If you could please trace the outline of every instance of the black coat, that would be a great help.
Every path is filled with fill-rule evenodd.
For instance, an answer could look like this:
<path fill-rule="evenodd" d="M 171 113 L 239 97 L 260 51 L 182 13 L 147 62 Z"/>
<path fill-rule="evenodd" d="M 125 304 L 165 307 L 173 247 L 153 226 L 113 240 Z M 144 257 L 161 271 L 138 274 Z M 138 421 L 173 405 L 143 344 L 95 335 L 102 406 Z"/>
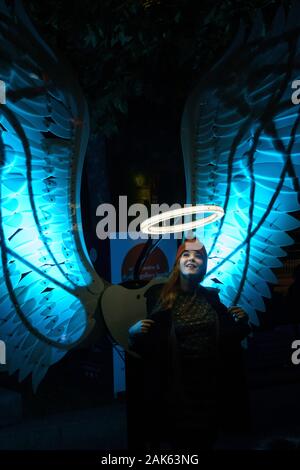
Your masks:
<path fill-rule="evenodd" d="M 176 403 L 177 397 L 180 392 L 180 365 L 177 340 L 172 320 L 172 309 L 156 311 L 152 312 L 160 292 L 162 285 L 157 285 L 148 290 L 147 303 L 148 318 L 153 319 L 155 323 L 147 334 L 135 335 L 130 341 L 130 347 L 141 356 L 143 363 L 143 387 L 144 401 L 143 412 L 146 424 L 145 429 L 150 436 L 159 432 L 162 438 L 168 435 L 170 431 L 170 417 L 167 412 L 170 402 Z M 227 308 L 221 303 L 216 289 L 207 289 L 200 285 L 199 289 L 216 312 L 217 338 L 217 352 L 218 356 L 217 367 L 217 392 L 218 396 L 217 405 L 218 427 L 233 431 L 247 429 L 249 422 L 247 391 L 243 369 L 243 353 L 240 343 L 250 333 L 250 327 L 243 321 L 236 322 L 228 312 Z"/>

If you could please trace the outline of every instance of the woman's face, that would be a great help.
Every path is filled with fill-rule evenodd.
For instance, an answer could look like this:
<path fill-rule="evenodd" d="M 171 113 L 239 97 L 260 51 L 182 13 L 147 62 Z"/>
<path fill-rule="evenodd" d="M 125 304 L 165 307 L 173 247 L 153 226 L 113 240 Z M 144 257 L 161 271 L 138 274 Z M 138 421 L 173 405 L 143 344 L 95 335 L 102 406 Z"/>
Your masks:
<path fill-rule="evenodd" d="M 181 255 L 179 264 L 180 268 L 180 272 L 184 277 L 193 278 L 197 278 L 202 276 L 206 273 L 204 272 L 205 268 L 205 261 L 203 256 L 200 251 L 190 250 L 186 250 Z"/>

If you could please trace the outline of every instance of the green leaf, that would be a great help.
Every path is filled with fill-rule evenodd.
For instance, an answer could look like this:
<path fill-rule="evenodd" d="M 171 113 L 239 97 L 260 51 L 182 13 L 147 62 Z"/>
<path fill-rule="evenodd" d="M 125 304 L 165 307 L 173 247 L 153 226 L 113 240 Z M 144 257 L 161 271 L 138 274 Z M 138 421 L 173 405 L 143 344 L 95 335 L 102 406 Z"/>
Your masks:
<path fill-rule="evenodd" d="M 104 38 L 104 33 L 101 27 L 99 25 L 97 29 L 100 37 Z"/>
<path fill-rule="evenodd" d="M 95 48 L 97 44 L 97 39 L 95 34 L 89 26 L 88 31 L 88 32 L 84 39 L 86 45 L 91 45 Z"/>
<path fill-rule="evenodd" d="M 113 103 L 116 109 L 118 109 L 121 113 L 126 114 L 127 114 L 128 110 L 128 105 L 126 101 L 120 97 L 116 97 L 113 101 Z"/>
<path fill-rule="evenodd" d="M 121 43 L 122 47 L 123 46 L 132 40 L 132 37 L 130 36 L 126 36 L 122 30 L 119 34 L 119 39 Z"/>
<path fill-rule="evenodd" d="M 174 19 L 175 23 L 179 23 L 181 17 L 181 13 L 179 12 L 178 12 L 175 17 Z"/>

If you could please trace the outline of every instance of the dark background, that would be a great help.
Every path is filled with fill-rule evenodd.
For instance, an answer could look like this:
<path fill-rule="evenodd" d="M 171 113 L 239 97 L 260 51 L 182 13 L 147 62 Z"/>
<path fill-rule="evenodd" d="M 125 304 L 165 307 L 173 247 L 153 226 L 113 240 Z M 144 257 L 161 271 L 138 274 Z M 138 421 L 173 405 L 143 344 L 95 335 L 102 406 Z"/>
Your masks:
<path fill-rule="evenodd" d="M 267 30 L 270 25 L 278 7 L 283 6 L 288 13 L 290 1 L 203 1 L 115 0 L 66 2 L 29 0 L 24 6 L 42 38 L 71 65 L 87 100 L 90 114 L 91 133 L 82 178 L 82 214 L 88 252 L 93 248 L 97 251 L 93 264 L 100 275 L 110 280 L 108 243 L 98 241 L 95 232 L 96 223 L 95 208 L 103 202 L 117 203 L 119 195 L 128 195 L 128 202 L 165 203 L 185 203 L 185 183 L 180 138 L 180 122 L 186 99 L 199 79 L 223 54 L 233 38 L 241 21 L 250 30 L 258 12 L 262 13 Z M 23 409 L 21 425 L 19 415 L 15 412 L 16 429 L 11 421 L 9 430 L 0 427 L 2 445 L 20 449 L 26 441 L 27 448 L 56 448 L 59 441 L 61 446 L 94 448 L 98 442 L 86 436 L 108 436 L 107 446 L 124 446 L 122 439 L 112 442 L 119 429 L 113 416 L 121 416 L 124 411 L 122 395 L 114 400 L 112 380 L 112 347 L 108 338 L 104 336 L 84 349 L 71 352 L 50 370 L 34 396 L 29 378 L 19 385 L 15 376 L 1 376 L 0 384 L 22 396 Z M 296 243 L 287 249 L 288 254 L 281 269 L 275 270 L 280 282 L 274 288 L 273 298 L 267 302 L 267 312 L 261 315 L 261 326 L 250 340 L 247 356 L 247 370 L 251 397 L 254 437 L 246 442 L 247 446 L 263 445 L 266 435 L 276 443 L 282 437 L 285 446 L 294 446 L 293 442 L 285 442 L 289 436 L 298 436 L 300 377 L 297 367 L 291 364 L 290 343 L 299 336 L 298 321 L 283 315 L 285 295 L 293 280 L 292 273 L 300 258 L 300 230 L 291 233 Z M 242 446 L 237 436 L 233 441 L 223 441 L 223 446 L 236 447 Z M 90 434 L 81 437 L 80 428 L 90 429 Z M 31 433 L 33 437 L 24 441 L 24 435 Z M 64 435 L 64 431 L 74 437 L 68 440 Z M 41 438 L 42 431 L 47 430 L 47 437 Z M 57 438 L 57 428 L 62 432 L 61 438 Z M 17 408 L 12 400 L 11 410 Z"/>

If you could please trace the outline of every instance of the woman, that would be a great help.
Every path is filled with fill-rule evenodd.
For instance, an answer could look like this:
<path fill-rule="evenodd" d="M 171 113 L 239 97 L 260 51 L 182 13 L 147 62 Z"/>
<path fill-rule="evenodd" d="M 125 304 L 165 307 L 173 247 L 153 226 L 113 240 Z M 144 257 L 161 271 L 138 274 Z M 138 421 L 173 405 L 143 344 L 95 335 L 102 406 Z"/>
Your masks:
<path fill-rule="evenodd" d="M 241 358 L 240 341 L 245 338 L 250 331 L 247 315 L 237 306 L 228 310 L 220 301 L 216 289 L 209 289 L 199 285 L 205 275 L 207 267 L 207 255 L 204 245 L 197 239 L 187 240 L 179 247 L 174 268 L 166 284 L 153 287 L 147 299 L 148 318 L 138 322 L 129 329 L 129 343 L 132 350 L 140 354 L 144 362 L 144 409 L 146 426 L 147 440 L 152 448 L 161 448 L 163 441 L 176 450 L 197 449 L 209 449 L 214 444 L 221 423 L 224 419 L 231 423 L 239 413 L 233 413 L 232 392 L 236 401 L 241 398 L 238 388 L 242 381 L 240 372 Z M 232 415 L 225 416 L 229 407 Z"/>

